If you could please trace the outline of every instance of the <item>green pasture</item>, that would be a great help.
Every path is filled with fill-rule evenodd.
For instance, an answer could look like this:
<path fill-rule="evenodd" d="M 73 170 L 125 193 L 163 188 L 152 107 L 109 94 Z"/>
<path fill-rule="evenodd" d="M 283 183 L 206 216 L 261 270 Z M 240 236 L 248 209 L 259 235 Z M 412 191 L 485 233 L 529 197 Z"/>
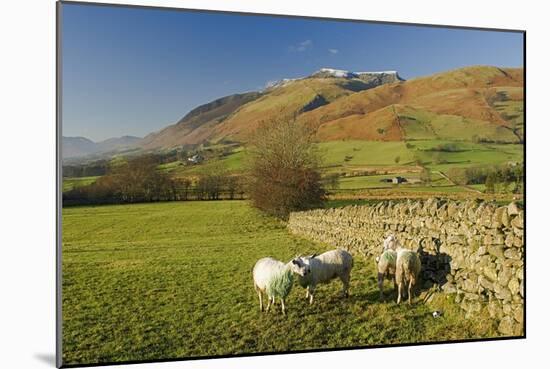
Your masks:
<path fill-rule="evenodd" d="M 320 143 L 318 146 L 323 156 L 323 164 L 327 166 L 336 165 L 345 165 L 384 166 L 391 166 L 396 165 L 395 158 L 399 157 L 399 165 L 404 165 L 413 161 L 413 152 L 407 148 L 405 143 L 400 141 L 385 142 L 377 141 L 353 141 L 333 141 Z"/>
<path fill-rule="evenodd" d="M 413 140 L 418 139 L 446 139 L 468 141 L 472 139 L 473 133 L 480 137 L 490 137 L 505 142 L 518 142 L 518 138 L 509 128 L 499 125 L 480 120 L 466 118 L 458 115 L 438 114 L 425 110 L 409 108 L 405 108 L 399 114 L 402 127 L 405 132 L 407 139 Z"/>
<path fill-rule="evenodd" d="M 359 176 L 349 177 L 341 177 L 339 183 L 339 189 L 353 189 L 376 188 L 392 188 L 397 190 L 403 188 L 407 188 L 411 187 L 416 188 L 425 186 L 425 183 L 416 183 L 417 180 L 420 180 L 420 173 L 397 173 L 393 174 Z M 430 176 L 431 180 L 430 186 L 445 186 L 452 185 L 451 182 L 437 173 L 432 172 Z M 391 179 L 396 176 L 400 176 L 405 178 L 411 182 L 403 183 L 397 185 L 390 183 L 380 181 L 383 179 Z"/>
<path fill-rule="evenodd" d="M 100 176 L 91 176 L 89 177 L 64 177 L 63 179 L 62 188 L 63 192 L 70 191 L 76 188 L 89 185 L 95 182 L 99 177 Z"/>
<path fill-rule="evenodd" d="M 286 261 L 298 254 L 304 254 L 331 249 L 330 245 L 318 244 L 290 235 L 283 222 L 263 215 L 250 207 L 247 201 L 199 201 L 63 208 L 63 259 L 62 263 L 63 283 L 63 360 L 65 365 L 76 364 L 144 360 L 357 346 L 421 342 L 488 337 L 496 335 L 495 323 L 482 314 L 467 320 L 452 298 L 438 297 L 428 305 L 417 298 L 412 306 L 379 301 L 374 262 L 356 254 L 349 299 L 339 297 L 341 285 L 337 282 L 319 287 L 313 307 L 306 303 L 304 290 L 296 284 L 287 301 L 288 315 L 282 316 L 279 304 L 268 314 L 259 312 L 257 296 L 253 289 L 251 271 L 254 264 L 261 257 L 270 256 Z M 445 311 L 443 317 L 434 319 L 430 313 L 436 309 Z M 386 292 L 390 293 L 391 287 L 386 283 Z"/>

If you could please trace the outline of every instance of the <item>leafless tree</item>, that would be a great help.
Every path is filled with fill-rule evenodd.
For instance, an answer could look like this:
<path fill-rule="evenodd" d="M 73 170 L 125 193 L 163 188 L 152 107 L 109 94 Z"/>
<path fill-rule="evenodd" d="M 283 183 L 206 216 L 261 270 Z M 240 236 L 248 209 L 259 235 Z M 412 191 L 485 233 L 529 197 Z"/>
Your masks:
<path fill-rule="evenodd" d="M 281 118 L 261 123 L 253 136 L 248 150 L 249 162 L 248 179 L 249 195 L 254 206 L 268 213 L 285 219 L 291 211 L 302 210 L 320 206 L 324 202 L 325 195 L 319 171 L 320 155 L 314 143 L 313 130 L 297 123 L 292 118 L 288 119 Z"/>

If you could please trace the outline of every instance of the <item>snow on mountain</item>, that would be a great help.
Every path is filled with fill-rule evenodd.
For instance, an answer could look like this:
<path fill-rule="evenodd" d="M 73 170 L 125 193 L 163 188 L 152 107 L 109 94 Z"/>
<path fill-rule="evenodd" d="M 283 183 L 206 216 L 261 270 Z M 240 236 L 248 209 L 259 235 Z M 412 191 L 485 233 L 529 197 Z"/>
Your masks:
<path fill-rule="evenodd" d="M 308 76 L 300 78 L 285 78 L 278 80 L 267 81 L 263 91 L 286 86 L 295 81 L 302 80 L 308 78 L 335 78 L 356 79 L 360 79 L 373 85 L 398 81 L 405 81 L 399 76 L 397 71 L 377 71 L 355 72 L 345 70 L 330 68 L 322 68 Z"/>
<path fill-rule="evenodd" d="M 282 78 L 284 79 L 269 81 L 267 82 L 264 88 L 264 90 L 276 88 L 285 86 L 294 81 L 301 79 L 302 78 Z"/>
<path fill-rule="evenodd" d="M 369 71 L 367 72 L 356 72 L 357 75 L 368 74 L 383 74 L 396 75 L 397 73 L 397 71 L 379 71 L 371 72 L 373 71 Z"/>
<path fill-rule="evenodd" d="M 340 78 L 353 79 L 358 78 L 363 79 L 366 77 L 372 77 L 389 79 L 402 80 L 398 75 L 397 71 L 377 71 L 355 72 L 344 70 L 329 68 L 321 68 L 321 69 L 312 74 L 310 77 L 317 78 L 331 78 L 329 77 Z"/>
<path fill-rule="evenodd" d="M 334 77 L 339 78 L 356 78 L 357 74 L 356 73 L 344 70 L 335 69 L 329 68 L 322 68 L 317 72 L 313 74 L 327 74 Z"/>

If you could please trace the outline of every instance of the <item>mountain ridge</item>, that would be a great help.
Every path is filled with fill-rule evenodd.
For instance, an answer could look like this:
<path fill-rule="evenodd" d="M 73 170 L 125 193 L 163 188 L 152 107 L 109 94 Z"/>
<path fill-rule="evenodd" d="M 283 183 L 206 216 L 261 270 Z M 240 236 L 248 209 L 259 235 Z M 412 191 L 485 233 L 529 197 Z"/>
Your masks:
<path fill-rule="evenodd" d="M 339 98 L 357 92 L 376 87 L 383 84 L 404 81 L 396 71 L 368 72 L 352 72 L 328 68 L 322 68 L 312 74 L 301 78 L 287 78 L 277 81 L 269 81 L 263 90 L 249 93 L 229 95 L 199 106 L 193 109 L 177 122 L 162 129 L 146 136 L 140 145 L 145 150 L 167 148 L 182 145 L 195 145 L 211 139 L 219 140 L 229 137 L 236 140 L 241 140 L 253 131 L 259 122 L 276 114 L 292 116 L 314 110 Z"/>
<path fill-rule="evenodd" d="M 207 142 L 233 141 L 245 143 L 260 123 L 285 118 L 294 119 L 300 124 L 305 124 L 315 129 L 319 141 L 354 139 L 381 141 L 440 138 L 451 139 L 475 139 L 497 142 L 523 142 L 523 97 L 524 85 L 523 68 L 504 68 L 492 66 L 469 66 L 405 80 L 395 71 L 369 72 L 357 72 L 328 68 L 322 68 L 307 76 L 274 82 L 262 90 L 228 95 L 198 106 L 191 110 L 176 122 L 133 142 L 133 146 L 147 151 L 168 149 L 180 146 L 194 146 Z M 82 142 L 83 152 L 93 152 L 90 143 Z"/>
<path fill-rule="evenodd" d="M 85 137 L 79 136 L 62 136 L 62 153 L 63 159 L 67 159 L 83 157 L 90 155 L 131 148 L 140 142 L 143 138 L 127 135 L 110 138 L 101 141 L 95 142 Z"/>

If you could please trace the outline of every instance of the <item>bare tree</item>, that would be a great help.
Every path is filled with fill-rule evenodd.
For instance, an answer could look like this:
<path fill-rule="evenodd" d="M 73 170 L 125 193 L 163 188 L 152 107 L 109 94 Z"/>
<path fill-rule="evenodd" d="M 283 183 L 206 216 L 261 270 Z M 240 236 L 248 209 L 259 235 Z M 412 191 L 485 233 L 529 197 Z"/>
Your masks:
<path fill-rule="evenodd" d="M 284 118 L 261 123 L 253 136 L 248 152 L 249 156 L 249 165 L 248 180 L 250 197 L 254 206 L 268 213 L 285 219 L 291 211 L 307 209 L 320 206 L 324 200 L 325 194 L 318 169 L 320 161 L 320 155 L 313 142 L 313 130 L 298 124 L 292 119 L 284 119 Z"/>

